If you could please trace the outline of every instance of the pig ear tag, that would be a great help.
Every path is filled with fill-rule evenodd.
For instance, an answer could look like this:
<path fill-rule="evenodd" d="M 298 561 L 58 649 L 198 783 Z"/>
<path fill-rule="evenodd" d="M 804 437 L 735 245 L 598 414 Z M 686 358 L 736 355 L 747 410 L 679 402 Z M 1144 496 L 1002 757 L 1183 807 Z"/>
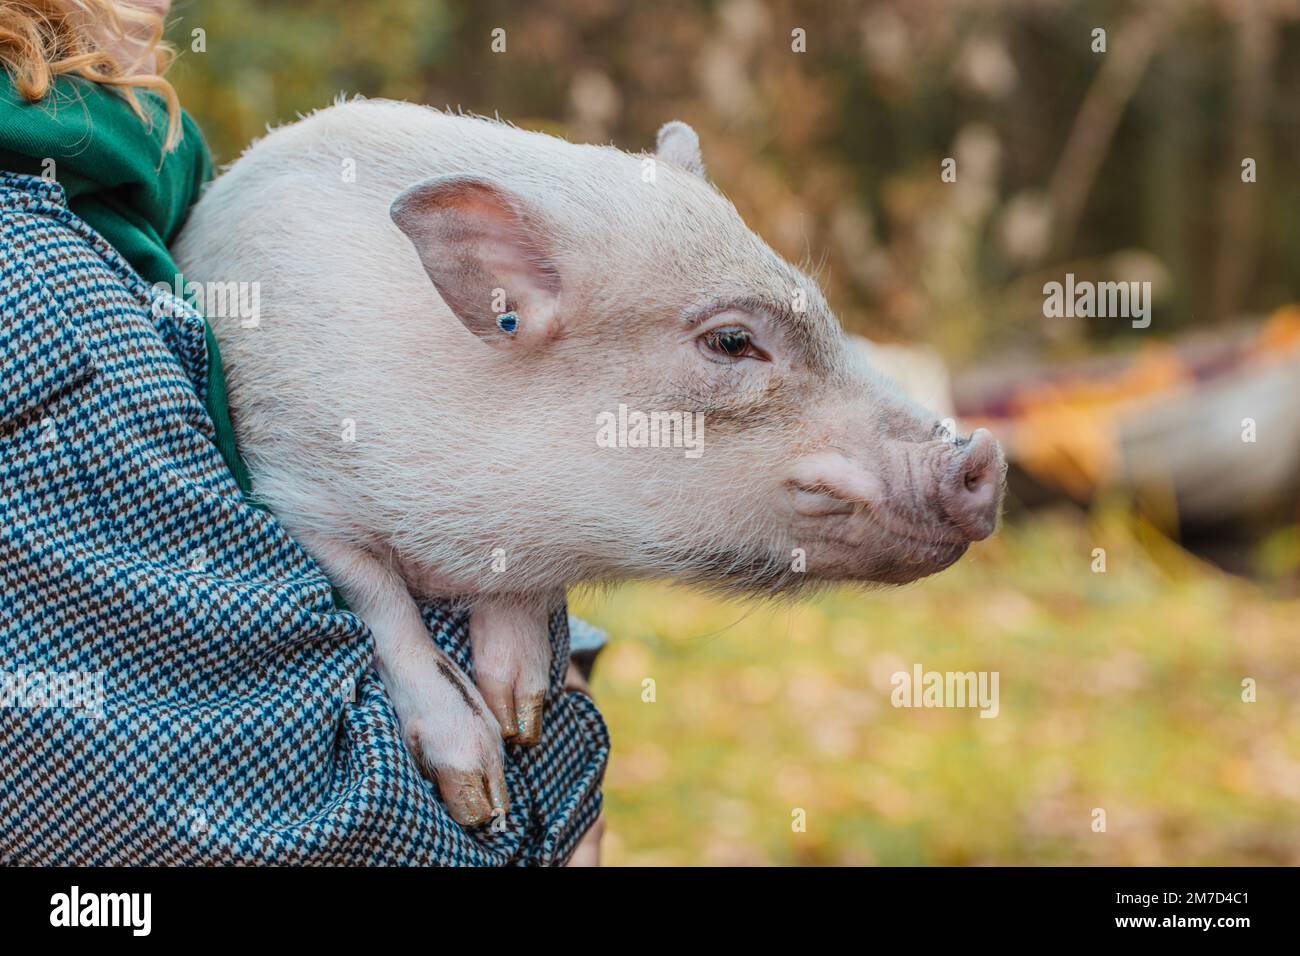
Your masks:
<path fill-rule="evenodd" d="M 519 319 L 517 313 L 513 312 L 509 312 L 501 314 L 497 318 L 497 324 L 500 329 L 508 335 L 513 336 L 517 331 Z"/>

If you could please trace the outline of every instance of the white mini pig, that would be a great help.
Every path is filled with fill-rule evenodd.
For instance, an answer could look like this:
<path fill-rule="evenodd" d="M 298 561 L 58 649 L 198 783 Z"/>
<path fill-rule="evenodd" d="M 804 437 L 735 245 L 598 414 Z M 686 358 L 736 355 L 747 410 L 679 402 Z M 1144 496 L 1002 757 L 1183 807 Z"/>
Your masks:
<path fill-rule="evenodd" d="M 831 581 L 907 582 L 945 568 L 996 526 L 1004 470 L 1001 451 L 987 431 L 957 439 L 870 368 L 846 338 L 813 280 L 775 255 L 706 179 L 695 132 L 676 121 L 661 129 L 654 157 L 568 142 L 494 122 L 397 102 L 356 100 L 322 110 L 257 142 L 215 182 L 193 212 L 174 252 L 188 279 L 206 284 L 259 283 L 260 317 L 209 315 L 225 360 L 234 422 L 256 492 L 322 566 L 374 634 L 377 664 L 412 752 L 458 821 L 477 825 L 506 808 L 501 740 L 527 745 L 540 739 L 549 662 L 548 613 L 576 583 L 660 576 L 771 595 Z M 474 683 L 428 639 L 416 601 L 433 598 L 469 602 Z"/>

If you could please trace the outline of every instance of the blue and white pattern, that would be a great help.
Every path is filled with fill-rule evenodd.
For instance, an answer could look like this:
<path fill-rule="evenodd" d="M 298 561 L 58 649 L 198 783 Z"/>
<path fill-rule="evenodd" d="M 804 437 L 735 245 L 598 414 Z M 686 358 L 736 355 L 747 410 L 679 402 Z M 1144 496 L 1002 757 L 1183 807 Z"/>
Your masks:
<path fill-rule="evenodd" d="M 563 612 L 551 621 L 555 656 L 543 742 L 533 749 L 506 748 L 511 812 L 489 830 L 465 831 L 451 819 L 401 743 L 393 709 L 371 663 L 373 640 L 356 616 L 334 608 L 329 582 L 273 517 L 246 504 L 215 445 L 204 403 L 208 362 L 201 317 L 176 297 L 150 289 L 101 237 L 68 210 L 61 186 L 31 177 L 0 173 L 0 718 L 0 861 L 23 864 L 162 864 L 486 865 L 562 863 L 599 812 L 609 735 L 591 699 L 562 689 L 570 636 Z M 102 711 L 35 694 L 31 688 L 60 674 L 90 674 L 103 683 Z M 469 671 L 466 617 L 430 606 L 424 614 L 434 640 Z"/>

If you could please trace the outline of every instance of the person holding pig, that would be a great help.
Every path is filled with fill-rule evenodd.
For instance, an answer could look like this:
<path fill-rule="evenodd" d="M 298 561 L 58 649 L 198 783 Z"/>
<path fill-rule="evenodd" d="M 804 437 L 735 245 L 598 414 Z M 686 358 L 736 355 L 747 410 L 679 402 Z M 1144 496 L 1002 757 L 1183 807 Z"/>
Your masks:
<path fill-rule="evenodd" d="M 0 636 L 9 704 L 0 711 L 0 741 L 13 787 L 0 802 L 0 859 L 21 864 L 549 864 L 597 862 L 607 732 L 576 668 L 553 668 L 544 738 L 533 749 L 506 748 L 510 809 L 477 831 L 456 824 L 401 742 L 391 703 L 371 666 L 372 646 L 366 626 L 336 602 L 330 583 L 272 515 L 256 506 L 230 427 L 220 353 L 167 249 L 212 171 L 203 137 L 162 75 L 172 55 L 159 39 L 169 0 L 34 0 L 0 3 L 0 412 Z M 432 639 L 464 668 L 470 661 L 465 617 L 444 606 L 422 608 Z M 570 620 L 560 612 L 550 620 L 556 660 L 568 660 Z"/>

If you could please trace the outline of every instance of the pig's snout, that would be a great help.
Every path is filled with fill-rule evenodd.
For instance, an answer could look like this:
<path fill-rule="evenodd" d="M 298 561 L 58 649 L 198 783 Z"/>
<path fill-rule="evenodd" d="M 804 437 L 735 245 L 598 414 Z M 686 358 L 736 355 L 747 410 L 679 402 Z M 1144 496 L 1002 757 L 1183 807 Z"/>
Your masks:
<path fill-rule="evenodd" d="M 944 513 L 970 540 L 976 541 L 989 537 L 996 525 L 1001 504 L 1003 479 L 1005 469 L 1003 455 L 999 444 L 989 431 L 981 428 L 975 431 L 965 443 L 954 447 L 954 458 L 940 484 L 939 503 Z"/>

